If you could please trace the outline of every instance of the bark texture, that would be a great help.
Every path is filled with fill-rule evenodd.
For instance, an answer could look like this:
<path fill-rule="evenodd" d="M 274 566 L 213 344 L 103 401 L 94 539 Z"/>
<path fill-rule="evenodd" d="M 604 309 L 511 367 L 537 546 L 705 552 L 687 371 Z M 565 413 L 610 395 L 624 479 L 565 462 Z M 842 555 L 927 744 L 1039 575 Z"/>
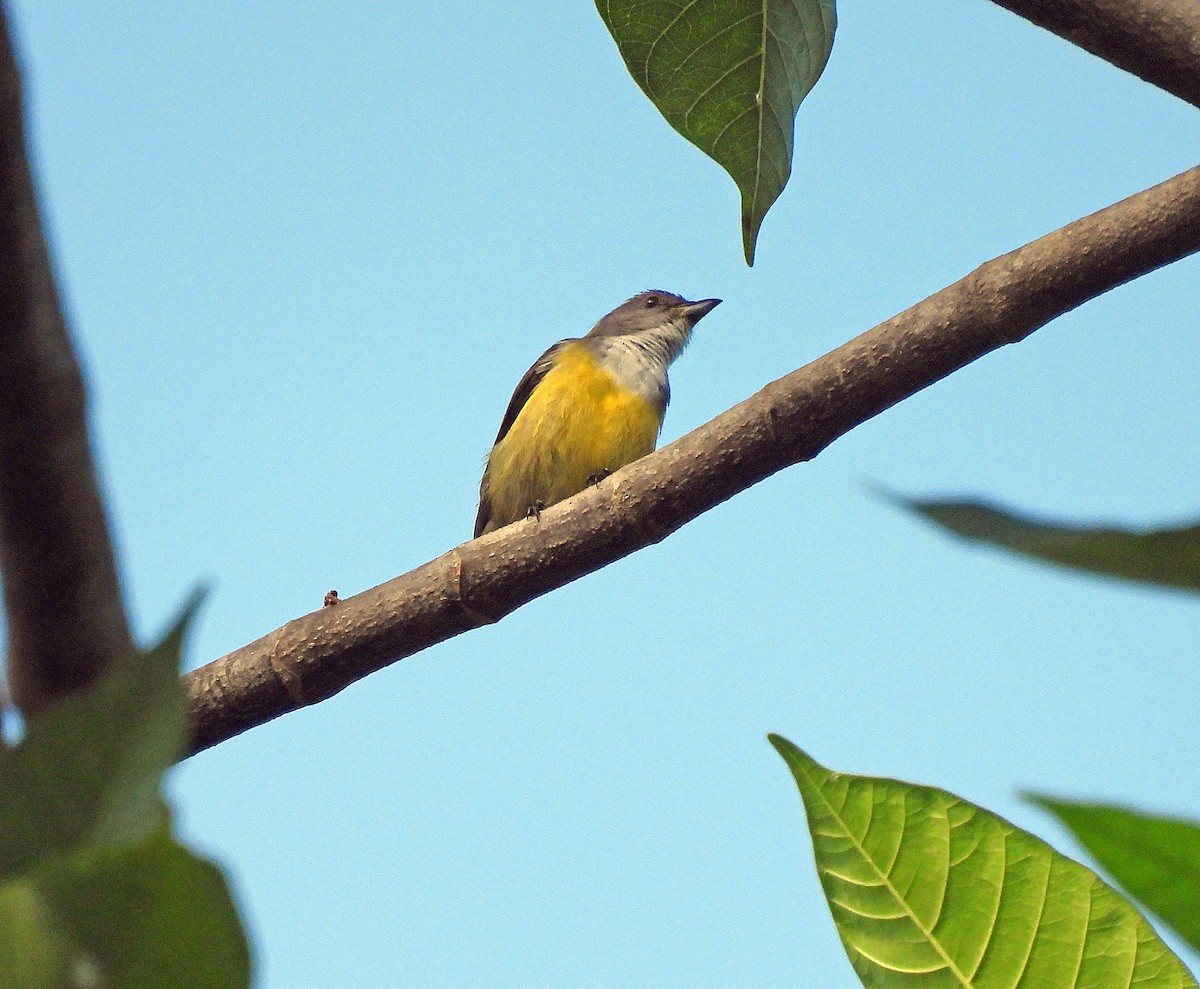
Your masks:
<path fill-rule="evenodd" d="M 58 297 L 28 162 L 19 74 L 4 7 L 0 5 L 0 559 L 9 637 L 7 665 L 11 696 L 26 715 L 33 715 L 57 695 L 84 687 L 112 663 L 130 654 L 132 647 L 108 525 L 93 462 L 86 419 L 85 388 Z"/>
<path fill-rule="evenodd" d="M 1078 46 L 1195 106 L 1200 107 L 1200 2 L 1196 0 L 992 0 L 997 4 L 1060 36 Z"/>

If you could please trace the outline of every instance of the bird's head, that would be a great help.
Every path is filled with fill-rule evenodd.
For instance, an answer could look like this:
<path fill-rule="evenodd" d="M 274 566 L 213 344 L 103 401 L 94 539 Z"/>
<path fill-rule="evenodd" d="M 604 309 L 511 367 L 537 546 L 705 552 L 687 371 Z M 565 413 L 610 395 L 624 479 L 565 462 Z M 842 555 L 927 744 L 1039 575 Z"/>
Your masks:
<path fill-rule="evenodd" d="M 649 331 L 668 330 L 686 337 L 698 321 L 720 303 L 721 299 L 705 299 L 697 301 L 689 301 L 678 295 L 666 291 L 651 290 L 640 293 L 623 303 L 601 319 L 589 333 L 588 337 L 631 335 Z"/>

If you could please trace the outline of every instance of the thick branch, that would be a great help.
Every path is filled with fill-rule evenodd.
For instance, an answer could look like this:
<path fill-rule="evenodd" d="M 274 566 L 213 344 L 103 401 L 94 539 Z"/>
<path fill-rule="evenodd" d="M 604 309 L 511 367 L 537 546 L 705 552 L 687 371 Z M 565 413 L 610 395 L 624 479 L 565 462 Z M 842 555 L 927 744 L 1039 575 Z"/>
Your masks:
<path fill-rule="evenodd" d="M 0 4 L 0 558 L 9 634 L 8 673 L 13 698 L 26 714 L 34 713 L 53 697 L 87 684 L 103 669 L 132 650 L 105 513 L 93 467 L 86 422 L 84 386 L 59 303 L 27 159 L 19 77 L 4 7 Z"/>
<path fill-rule="evenodd" d="M 534 598 L 661 539 L 691 519 L 786 466 L 811 459 L 835 439 L 890 406 L 1003 344 L 1019 341 L 1049 320 L 1128 280 L 1200 249 L 1200 166 L 981 266 L 963 279 L 801 369 L 790 374 L 676 442 L 532 520 L 520 522 L 463 545 L 401 577 L 295 621 L 185 677 L 195 752 L 300 706 L 323 700 L 365 675 L 473 627 L 495 621 Z"/>
<path fill-rule="evenodd" d="M 1150 83 L 1200 108 L 1200 2 L 1196 0 L 993 0 L 998 4 Z"/>

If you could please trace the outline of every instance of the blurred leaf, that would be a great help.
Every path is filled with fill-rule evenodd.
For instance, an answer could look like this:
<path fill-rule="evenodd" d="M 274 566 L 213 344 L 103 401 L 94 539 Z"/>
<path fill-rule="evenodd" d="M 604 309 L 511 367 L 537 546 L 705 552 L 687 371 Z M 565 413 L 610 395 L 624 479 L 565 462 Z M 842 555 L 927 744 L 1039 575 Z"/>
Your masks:
<path fill-rule="evenodd" d="M 1002 508 L 980 502 L 895 499 L 902 504 L 957 535 L 1070 568 L 1127 580 L 1200 592 L 1200 524 L 1161 530 L 1140 530 L 1112 527 L 1086 527 L 1050 523 L 1023 517 Z"/>
<path fill-rule="evenodd" d="M 0 985 L 22 989 L 66 985 L 117 987 L 124 989 L 227 989 L 249 985 L 250 953 L 232 900 L 220 871 L 174 842 L 164 828 L 137 846 L 108 848 L 55 857 L 28 875 L 0 887 L 0 965 L 9 958 L 18 960 L 15 968 L 0 967 Z"/>
<path fill-rule="evenodd" d="M 137 843 L 164 822 L 166 812 L 160 793 L 163 774 L 177 759 L 183 746 L 183 708 L 178 675 L 183 636 L 201 600 L 195 595 L 160 645 L 113 668 L 90 690 L 65 697 L 29 723 L 24 739 L 15 748 L 0 750 L 0 880 L 56 855 L 87 847 Z"/>
<path fill-rule="evenodd" d="M 756 238 L 765 215 L 790 178 L 796 110 L 820 77 L 829 57 L 836 27 L 835 0 L 596 0 L 597 7 L 632 75 L 671 126 L 725 168 L 741 192 L 743 242 L 747 264 L 753 264 Z"/>
<path fill-rule="evenodd" d="M 183 749 L 183 705 L 178 676 L 184 636 L 201 600 L 195 594 L 161 644 L 116 666 L 90 690 L 64 698 L 31 722 L 20 745 L 0 752 L 0 985 L 6 989 L 59 989 L 63 986 L 132 989 L 233 989 L 249 985 L 249 950 L 230 894 L 218 869 L 178 845 L 168 833 L 168 811 L 161 794 L 163 776 Z"/>
<path fill-rule="evenodd" d="M 1143 814 L 1119 806 L 1068 801 L 1039 795 L 1027 795 L 1028 799 L 1056 816 L 1120 886 L 1160 918 L 1194 948 L 1200 951 L 1200 823 Z"/>
<path fill-rule="evenodd" d="M 1180 989 L 1197 986 L 1189 972 L 1132 906 L 1092 872 L 1000 818 L 944 791 L 885 779 L 844 775 L 826 770 L 785 739 L 773 735 L 769 738 L 788 764 L 800 790 L 808 818 L 818 870 L 840 936 L 859 978 L 869 987 L 1058 987 L 1087 986 L 1096 989 Z"/>
<path fill-rule="evenodd" d="M 60 989 L 64 986 L 88 984 L 81 979 L 74 978 L 71 969 L 72 943 L 59 927 L 38 891 L 26 879 L 0 884 L 0 984 L 7 989 Z"/>

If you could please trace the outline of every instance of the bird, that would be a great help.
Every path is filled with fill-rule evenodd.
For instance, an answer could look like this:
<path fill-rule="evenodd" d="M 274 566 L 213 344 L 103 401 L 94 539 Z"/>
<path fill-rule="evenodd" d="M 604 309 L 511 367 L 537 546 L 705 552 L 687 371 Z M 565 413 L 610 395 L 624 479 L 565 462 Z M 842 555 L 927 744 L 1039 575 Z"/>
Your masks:
<path fill-rule="evenodd" d="M 540 517 L 541 510 L 571 496 L 654 450 L 670 397 L 668 368 L 686 347 L 696 324 L 722 301 L 714 298 L 691 301 L 670 292 L 651 290 L 637 294 L 600 319 L 584 337 L 564 339 L 550 347 L 523 375 L 508 405 L 483 473 L 474 532 L 475 538 L 527 517 Z"/>

